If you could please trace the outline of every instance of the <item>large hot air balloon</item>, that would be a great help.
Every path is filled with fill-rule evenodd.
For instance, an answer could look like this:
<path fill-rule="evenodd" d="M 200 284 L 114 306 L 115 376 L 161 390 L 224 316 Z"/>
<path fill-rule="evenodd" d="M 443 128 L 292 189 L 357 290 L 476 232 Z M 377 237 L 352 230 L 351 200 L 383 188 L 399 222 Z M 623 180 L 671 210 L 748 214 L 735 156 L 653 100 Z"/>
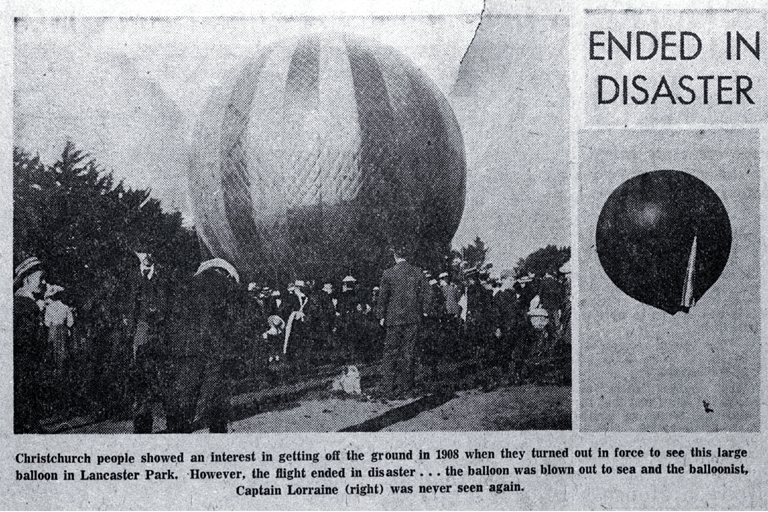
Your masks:
<path fill-rule="evenodd" d="M 195 130 L 189 169 L 191 196 L 199 236 L 212 254 L 229 260 L 249 278 L 331 277 L 354 271 L 373 275 L 392 262 L 387 250 L 391 245 L 409 245 L 422 260 L 447 252 L 462 215 L 465 195 L 466 165 L 462 135 L 451 106 L 432 81 L 407 58 L 388 46 L 347 34 L 316 34 L 269 45 L 243 67 L 240 73 L 210 97 Z"/>
<path fill-rule="evenodd" d="M 706 183 L 688 173 L 670 170 L 660 170 L 642 174 L 626 181 L 609 196 L 598 218 L 596 234 L 596 248 L 601 265 L 610 279 L 625 293 L 639 301 L 673 314 L 679 311 L 687 312 L 719 278 L 729 258 L 732 236 L 728 214 L 720 198 Z"/>

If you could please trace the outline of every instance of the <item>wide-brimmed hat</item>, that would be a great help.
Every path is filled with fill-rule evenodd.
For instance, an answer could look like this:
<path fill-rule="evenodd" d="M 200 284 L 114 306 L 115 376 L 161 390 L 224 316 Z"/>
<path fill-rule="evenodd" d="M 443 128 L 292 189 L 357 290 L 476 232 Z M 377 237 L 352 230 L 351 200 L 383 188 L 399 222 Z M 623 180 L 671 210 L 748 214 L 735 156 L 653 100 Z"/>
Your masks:
<path fill-rule="evenodd" d="M 42 271 L 42 263 L 36 256 L 32 256 L 23 260 L 14 270 L 14 285 L 19 283 L 27 276 L 37 271 Z"/>
<path fill-rule="evenodd" d="M 240 283 L 240 279 L 239 274 L 233 265 L 227 261 L 221 258 L 213 258 L 213 259 L 202 262 L 194 275 L 198 275 L 207 270 L 213 268 L 218 268 L 223 270 L 227 272 L 238 283 Z"/>
<path fill-rule="evenodd" d="M 343 278 L 342 282 L 348 283 L 351 282 L 356 282 L 357 280 L 351 275 L 347 275 L 347 276 Z"/>

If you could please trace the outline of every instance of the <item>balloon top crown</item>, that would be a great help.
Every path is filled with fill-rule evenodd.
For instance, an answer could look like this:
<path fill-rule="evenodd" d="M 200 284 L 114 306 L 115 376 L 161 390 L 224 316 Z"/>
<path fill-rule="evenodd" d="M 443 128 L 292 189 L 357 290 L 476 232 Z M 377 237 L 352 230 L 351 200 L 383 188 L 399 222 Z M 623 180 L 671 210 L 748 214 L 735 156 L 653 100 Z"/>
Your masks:
<path fill-rule="evenodd" d="M 436 85 L 404 55 L 391 47 L 360 36 L 334 32 L 318 33 L 278 41 L 264 47 L 255 57 L 246 61 L 235 78 L 213 93 L 204 108 L 193 139 L 190 163 L 190 193 L 198 231 L 209 252 L 252 270 L 267 265 L 299 274 L 308 268 L 333 267 L 344 247 L 370 248 L 372 254 L 355 256 L 360 260 L 390 261 L 386 248 L 403 242 L 418 247 L 438 247 L 449 243 L 458 226 L 464 206 L 466 167 L 463 138 L 451 106 Z M 322 274 L 335 273 L 335 269 L 321 268 Z"/>

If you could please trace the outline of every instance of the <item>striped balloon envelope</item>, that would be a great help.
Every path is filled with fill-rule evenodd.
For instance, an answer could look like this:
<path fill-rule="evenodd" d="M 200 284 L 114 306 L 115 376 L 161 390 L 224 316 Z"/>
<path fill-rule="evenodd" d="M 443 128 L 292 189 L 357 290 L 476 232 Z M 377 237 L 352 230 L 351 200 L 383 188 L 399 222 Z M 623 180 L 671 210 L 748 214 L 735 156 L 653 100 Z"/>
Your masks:
<path fill-rule="evenodd" d="M 281 41 L 264 48 L 207 101 L 195 130 L 190 154 L 189 181 L 197 232 L 211 254 L 228 259 L 250 279 L 333 278 L 349 272 L 372 276 L 391 263 L 388 247 L 406 243 L 424 263 L 445 257 L 462 215 L 465 196 L 466 164 L 462 134 L 449 103 L 433 82 L 406 57 L 390 47 L 356 36 L 332 33 Z"/>

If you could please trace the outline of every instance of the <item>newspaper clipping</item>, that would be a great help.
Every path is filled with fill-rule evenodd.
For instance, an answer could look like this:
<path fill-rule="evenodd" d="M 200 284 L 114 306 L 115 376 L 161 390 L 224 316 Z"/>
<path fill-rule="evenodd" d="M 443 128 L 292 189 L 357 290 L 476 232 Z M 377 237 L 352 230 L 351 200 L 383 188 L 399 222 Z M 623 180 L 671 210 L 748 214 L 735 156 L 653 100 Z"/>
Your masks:
<path fill-rule="evenodd" d="M 768 8 L 758 2 L 565 1 L 459 0 L 450 2 L 212 4 L 193 2 L 123 4 L 12 2 L 3 9 L 4 155 L 13 168 L 1 178 L 2 271 L 13 280 L 2 309 L 2 386 L 0 509 L 377 509 L 766 509 L 766 386 L 762 263 L 768 253 L 762 234 L 768 130 Z"/>

